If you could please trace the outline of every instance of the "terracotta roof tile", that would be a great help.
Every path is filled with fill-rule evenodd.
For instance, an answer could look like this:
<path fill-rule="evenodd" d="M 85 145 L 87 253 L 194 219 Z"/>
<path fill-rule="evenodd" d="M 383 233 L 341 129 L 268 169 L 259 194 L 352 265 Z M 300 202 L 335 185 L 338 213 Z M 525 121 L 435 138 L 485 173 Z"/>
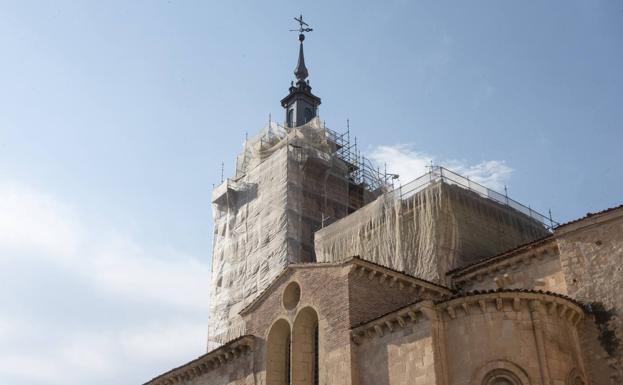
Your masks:
<path fill-rule="evenodd" d="M 493 256 L 480 259 L 476 261 L 453 269 L 448 271 L 445 275 L 454 275 L 468 269 L 470 269 L 480 265 L 487 266 L 491 264 L 515 255 L 522 251 L 538 246 L 553 238 L 553 234 L 551 234 L 546 236 L 524 244 L 518 246 Z"/>
<path fill-rule="evenodd" d="M 554 228 L 554 230 L 560 229 L 562 227 L 575 223 L 579 222 L 585 219 L 590 218 L 594 216 L 604 214 L 608 212 L 623 208 L 623 204 L 621 204 L 621 205 L 609 208 L 593 213 L 589 212 L 584 216 L 567 222 L 559 225 Z"/>
<path fill-rule="evenodd" d="M 561 298 L 569 301 L 580 307 L 585 310 L 585 305 L 575 299 L 565 295 L 559 293 L 548 291 L 537 290 L 529 289 L 503 289 L 482 290 L 478 290 L 462 293 L 458 293 L 448 298 L 436 301 L 433 303 L 438 304 L 450 301 L 455 299 L 479 295 L 485 294 L 508 293 L 524 293 L 541 294 L 553 296 Z"/>
<path fill-rule="evenodd" d="M 154 382 L 174 372 L 183 368 L 191 365 L 198 362 L 208 356 L 220 350 L 225 349 L 230 346 L 244 339 L 255 338 L 255 336 L 251 335 L 244 335 L 231 340 L 224 344 L 219 347 L 208 352 L 192 360 L 185 363 L 166 372 L 159 375 L 144 383 L 143 385 L 146 385 Z"/>

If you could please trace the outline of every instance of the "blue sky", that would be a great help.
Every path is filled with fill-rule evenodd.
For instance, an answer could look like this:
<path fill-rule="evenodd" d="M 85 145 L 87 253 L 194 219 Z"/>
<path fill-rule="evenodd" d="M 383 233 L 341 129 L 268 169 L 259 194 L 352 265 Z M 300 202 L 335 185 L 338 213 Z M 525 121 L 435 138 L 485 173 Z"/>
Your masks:
<path fill-rule="evenodd" d="M 269 116 L 284 119 L 279 101 L 287 92 L 298 50 L 292 17 L 302 12 L 315 29 L 306 40 L 306 59 L 313 91 L 323 99 L 320 112 L 327 125 L 341 132 L 348 117 L 363 152 L 401 174 L 403 183 L 423 172 L 429 160 L 458 170 L 498 189 L 507 184 L 511 197 L 541 211 L 550 209 L 559 222 L 623 203 L 623 175 L 620 152 L 623 141 L 623 5 L 620 1 L 443 2 L 433 1 L 334 2 L 330 1 L 110 1 L 0 2 L 0 283 L 0 384 L 136 384 L 203 353 L 206 333 L 211 237 L 210 189 L 220 181 L 222 160 L 229 176 L 245 136 L 264 128 Z"/>

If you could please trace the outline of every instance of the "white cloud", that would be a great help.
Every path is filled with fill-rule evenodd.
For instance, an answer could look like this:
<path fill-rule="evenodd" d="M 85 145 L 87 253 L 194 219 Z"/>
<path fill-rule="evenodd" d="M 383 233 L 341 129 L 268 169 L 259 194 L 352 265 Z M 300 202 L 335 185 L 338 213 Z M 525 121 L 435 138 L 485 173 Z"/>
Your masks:
<path fill-rule="evenodd" d="M 155 360 L 159 362 L 165 360 L 173 354 L 175 356 L 182 356 L 187 353 L 189 347 L 195 347 L 198 352 L 205 348 L 207 337 L 207 331 L 206 324 L 202 323 L 195 323 L 179 322 L 174 328 L 167 325 L 157 325 L 135 332 L 124 334 L 122 343 L 125 351 L 131 356 L 143 357 L 147 359 Z M 205 337 L 197 340 L 197 336 Z M 179 362 L 176 365 L 183 363 Z"/>
<path fill-rule="evenodd" d="M 4 281 L 0 302 L 18 303 L 18 307 L 4 306 L 0 311 L 0 383 L 25 384 L 141 383 L 167 369 L 178 365 L 203 353 L 206 341 L 210 271 L 207 261 L 173 250 L 163 250 L 139 243 L 122 234 L 102 232 L 100 228 L 81 219 L 78 210 L 51 195 L 12 181 L 0 183 L 0 263 L 4 277 L 20 275 L 20 279 Z M 35 283 L 43 276 L 52 283 L 48 288 L 62 303 L 50 305 Z M 46 266 L 45 272 L 29 267 Z M 52 267 L 55 273 L 49 277 L 45 274 Z"/>
<path fill-rule="evenodd" d="M 0 248 L 7 252 L 0 254 L 0 258 L 10 258 L 13 254 L 9 250 L 32 251 L 39 251 L 47 257 L 58 258 L 64 258 L 74 254 L 78 246 L 78 239 L 82 236 L 80 227 L 75 223 L 75 215 L 70 208 L 62 204 L 48 195 L 36 191 L 16 182 L 5 182 L 0 184 Z"/>
<path fill-rule="evenodd" d="M 203 323 L 191 323 L 179 320 L 175 324 L 163 323 L 98 333 L 93 331 L 67 331 L 65 338 L 56 346 L 44 346 L 25 352 L 9 353 L 0 350 L 0 378 L 3 383 L 10 383 L 7 378 L 15 378 L 24 383 L 61 384 L 74 384 L 93 383 L 98 384 L 121 383 L 135 384 L 144 382 L 166 370 L 175 367 L 200 355 L 205 347 L 205 328 Z M 138 372 L 136 368 L 149 368 Z"/>
<path fill-rule="evenodd" d="M 501 191 L 507 183 L 512 173 L 512 169 L 504 161 L 494 160 L 484 161 L 471 166 L 462 161 L 438 159 L 437 157 L 415 150 L 412 145 L 401 145 L 385 145 L 374 148 L 370 154 L 370 158 L 379 164 L 386 164 L 389 171 L 400 175 L 400 181 L 404 184 L 428 172 L 431 163 L 437 166 L 443 166 L 478 183 L 495 190 Z"/>
<path fill-rule="evenodd" d="M 5 383 L 10 383 L 8 378 L 17 378 L 19 382 L 22 379 L 29 381 L 46 382 L 52 384 L 58 383 L 55 379 L 59 379 L 64 376 L 57 362 L 41 357 L 32 355 L 2 354 L 0 357 L 0 378 Z"/>
<path fill-rule="evenodd" d="M 489 161 L 484 161 L 474 165 L 466 165 L 456 161 L 451 161 L 447 163 L 447 167 L 461 175 L 468 177 L 472 180 L 494 190 L 503 191 L 504 187 L 508 182 L 513 170 L 503 161 L 491 160 Z"/>
<path fill-rule="evenodd" d="M 138 245 L 129 240 L 118 238 L 95 251 L 87 270 L 94 283 L 101 289 L 111 293 L 129 298 L 152 301 L 158 303 L 166 303 L 195 309 L 199 311 L 208 309 L 207 288 L 211 273 L 206 263 L 190 256 L 176 254 L 166 259 L 146 255 L 145 251 Z"/>
<path fill-rule="evenodd" d="M 76 210 L 47 194 L 41 193 L 21 184 L 13 182 L 0 185 L 0 258 L 10 259 L 19 254 L 44 259 L 65 269 L 73 274 L 85 277 L 100 290 L 119 294 L 130 300 L 158 300 L 181 306 L 189 306 L 207 310 L 206 287 L 210 277 L 210 271 L 206 262 L 173 250 L 148 250 L 122 234 L 104 234 L 79 220 Z"/>
<path fill-rule="evenodd" d="M 382 145 L 375 148 L 370 154 L 370 158 L 380 165 L 386 164 L 388 170 L 399 175 L 402 183 L 406 183 L 424 174 L 429 170 L 427 168 L 435 158 L 427 154 L 413 150 L 410 145 L 398 145 L 392 146 L 386 145 Z"/>

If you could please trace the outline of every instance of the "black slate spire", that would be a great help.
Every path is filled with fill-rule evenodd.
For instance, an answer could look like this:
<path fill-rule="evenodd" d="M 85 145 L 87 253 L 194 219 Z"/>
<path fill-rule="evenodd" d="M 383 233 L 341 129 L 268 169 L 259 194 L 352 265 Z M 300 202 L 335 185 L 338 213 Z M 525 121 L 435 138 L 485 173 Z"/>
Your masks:
<path fill-rule="evenodd" d="M 309 75 L 308 71 L 305 65 L 304 53 L 303 48 L 303 42 L 305 38 L 304 34 L 300 34 L 299 37 L 300 44 L 298 60 L 297 65 L 294 71 L 297 80 L 304 81 Z"/>
<path fill-rule="evenodd" d="M 306 69 L 303 46 L 303 42 L 305 39 L 303 32 L 310 32 L 314 30 L 304 21 L 302 15 L 298 18 L 294 18 L 299 24 L 299 28 L 291 31 L 299 31 L 299 52 L 297 64 L 294 73 L 297 83 L 293 83 L 289 89 L 289 94 L 281 100 L 281 105 L 286 109 L 286 123 L 287 127 L 294 127 L 302 125 L 308 122 L 317 116 L 317 108 L 321 102 L 320 98 L 311 93 L 311 87 L 307 79 L 309 75 L 307 67 Z"/>

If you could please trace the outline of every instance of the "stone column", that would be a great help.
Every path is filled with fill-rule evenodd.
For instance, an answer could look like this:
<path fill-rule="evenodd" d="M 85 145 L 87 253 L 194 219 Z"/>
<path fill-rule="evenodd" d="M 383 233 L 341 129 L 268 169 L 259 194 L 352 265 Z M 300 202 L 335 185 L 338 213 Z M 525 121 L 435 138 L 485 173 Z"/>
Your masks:
<path fill-rule="evenodd" d="M 423 301 L 420 309 L 429 321 L 432 339 L 435 374 L 435 385 L 449 385 L 447 360 L 446 349 L 446 341 L 445 330 L 442 317 L 437 310 L 434 304 L 430 301 Z"/>
<path fill-rule="evenodd" d="M 544 314 L 543 308 L 541 302 L 537 300 L 531 300 L 529 303 L 530 314 L 532 322 L 535 337 L 540 370 L 542 382 L 545 385 L 552 385 L 551 379 L 547 362 L 545 345 L 544 340 L 544 336 L 542 315 Z"/>

